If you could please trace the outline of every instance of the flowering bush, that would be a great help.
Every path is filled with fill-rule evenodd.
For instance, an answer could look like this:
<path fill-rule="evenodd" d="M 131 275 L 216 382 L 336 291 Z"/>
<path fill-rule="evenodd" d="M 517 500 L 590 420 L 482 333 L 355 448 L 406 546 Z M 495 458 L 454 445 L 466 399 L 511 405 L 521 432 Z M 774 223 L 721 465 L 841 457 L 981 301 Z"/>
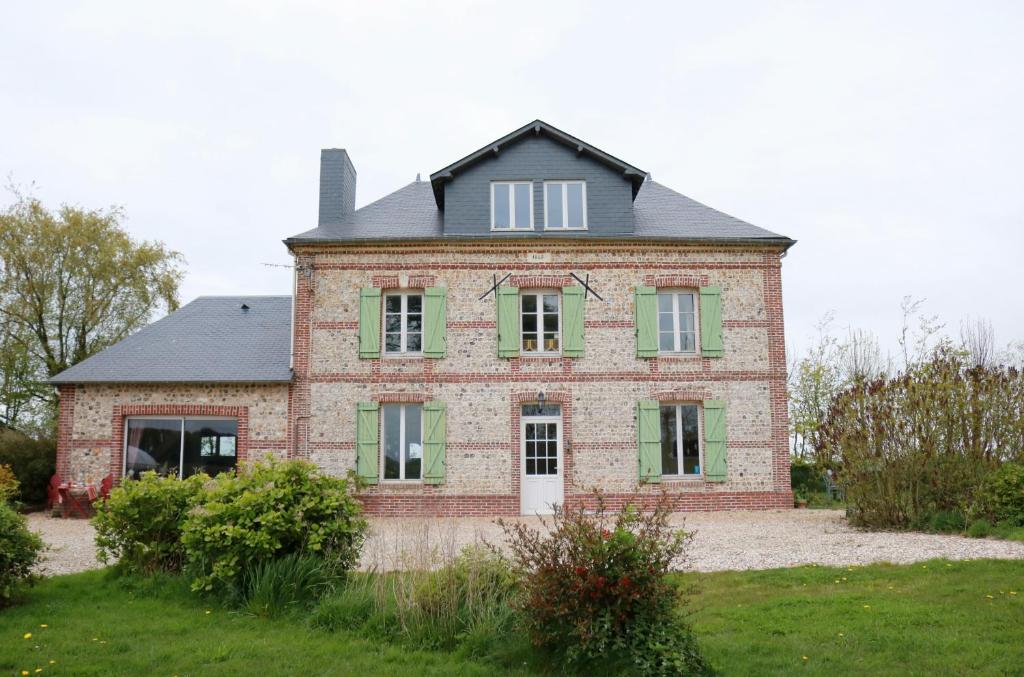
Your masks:
<path fill-rule="evenodd" d="M 31 570 L 38 561 L 44 545 L 39 536 L 29 530 L 25 518 L 4 502 L 0 502 L 0 606 L 5 606 L 12 598 L 16 586 L 22 583 L 31 583 L 33 579 Z"/>
<path fill-rule="evenodd" d="M 123 569 L 136 573 L 149 574 L 159 571 L 180 571 L 184 562 L 184 550 L 181 540 L 182 527 L 188 511 L 197 501 L 202 485 L 209 478 L 204 475 L 196 475 L 184 480 L 171 477 L 162 477 L 151 471 L 145 473 L 137 480 L 126 479 L 122 485 L 113 489 L 109 499 L 97 503 L 96 514 L 92 521 L 96 531 L 97 555 L 102 562 L 117 561 Z"/>
<path fill-rule="evenodd" d="M 582 508 L 556 513 L 546 535 L 521 523 L 509 524 L 501 522 L 524 593 L 520 604 L 533 643 L 552 650 L 568 664 L 584 664 L 600 661 L 603 670 L 614 664 L 645 674 L 680 674 L 705 672 L 706 667 L 691 630 L 680 613 L 684 602 L 682 591 L 666 578 L 672 566 L 680 561 L 690 537 L 668 526 L 668 511 L 663 502 L 650 511 L 627 507 L 610 516 L 598 494 L 596 511 L 588 512 Z"/>
<path fill-rule="evenodd" d="M 348 480 L 322 475 L 314 465 L 305 461 L 269 461 L 246 465 L 236 474 L 224 473 L 205 481 L 200 496 L 184 523 L 182 539 L 188 561 L 187 570 L 193 577 L 193 590 L 225 589 L 237 585 L 245 567 L 292 553 L 302 552 L 323 557 L 337 571 L 343 572 L 356 564 L 367 524 L 361 515 L 361 507 L 352 494 Z"/>

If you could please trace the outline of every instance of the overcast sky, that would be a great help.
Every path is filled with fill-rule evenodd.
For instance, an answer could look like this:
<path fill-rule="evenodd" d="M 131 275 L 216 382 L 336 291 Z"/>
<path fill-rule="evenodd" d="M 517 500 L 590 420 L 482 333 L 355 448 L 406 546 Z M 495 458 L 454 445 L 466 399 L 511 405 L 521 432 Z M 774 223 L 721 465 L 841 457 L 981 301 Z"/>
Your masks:
<path fill-rule="evenodd" d="M 347 147 L 358 171 L 357 205 L 364 205 L 538 117 L 650 172 L 656 180 L 725 212 L 799 240 L 784 262 L 785 311 L 790 345 L 804 347 L 823 313 L 834 310 L 837 330 L 850 326 L 871 329 L 894 348 L 903 295 L 923 296 L 955 334 L 964 315 L 990 317 L 1000 344 L 1024 337 L 1021 266 L 1024 239 L 1024 2 L 639 3 L 635 2 L 262 2 L 18 2 L 0 7 L 0 169 L 47 203 L 125 207 L 127 228 L 138 238 L 162 240 L 188 258 L 183 300 L 206 294 L 290 294 L 290 270 L 260 265 L 290 263 L 281 239 L 316 225 L 319 148 Z"/>

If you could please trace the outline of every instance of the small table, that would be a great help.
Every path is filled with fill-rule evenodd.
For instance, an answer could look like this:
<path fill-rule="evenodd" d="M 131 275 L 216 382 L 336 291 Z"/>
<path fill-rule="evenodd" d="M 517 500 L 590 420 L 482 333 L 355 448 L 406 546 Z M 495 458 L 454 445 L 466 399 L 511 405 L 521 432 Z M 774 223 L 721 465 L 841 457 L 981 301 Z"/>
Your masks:
<path fill-rule="evenodd" d="M 64 483 L 57 488 L 61 498 L 63 518 L 78 516 L 84 518 L 90 518 L 94 513 L 92 506 L 98 495 L 96 488 L 92 486 L 71 485 Z"/>

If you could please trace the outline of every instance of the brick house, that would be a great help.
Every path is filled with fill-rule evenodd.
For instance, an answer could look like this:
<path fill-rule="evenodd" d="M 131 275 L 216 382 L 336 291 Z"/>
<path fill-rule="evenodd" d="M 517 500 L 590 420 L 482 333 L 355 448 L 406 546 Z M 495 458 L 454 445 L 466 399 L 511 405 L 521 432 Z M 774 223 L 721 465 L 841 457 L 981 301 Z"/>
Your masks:
<path fill-rule="evenodd" d="M 52 379 L 61 395 L 58 473 L 65 479 L 93 482 L 151 469 L 171 473 L 215 472 L 266 454 L 310 460 L 330 473 L 357 472 L 368 485 L 362 497 L 369 513 L 434 514 L 528 514 L 585 499 L 593 487 L 602 489 L 614 505 L 665 490 L 680 510 L 791 507 L 789 484 L 781 260 L 794 241 L 713 210 L 651 180 L 644 171 L 538 120 L 361 209 L 355 209 L 356 172 L 345 150 L 322 150 L 319 226 L 284 241 L 295 260 L 294 297 L 202 297 Z"/>

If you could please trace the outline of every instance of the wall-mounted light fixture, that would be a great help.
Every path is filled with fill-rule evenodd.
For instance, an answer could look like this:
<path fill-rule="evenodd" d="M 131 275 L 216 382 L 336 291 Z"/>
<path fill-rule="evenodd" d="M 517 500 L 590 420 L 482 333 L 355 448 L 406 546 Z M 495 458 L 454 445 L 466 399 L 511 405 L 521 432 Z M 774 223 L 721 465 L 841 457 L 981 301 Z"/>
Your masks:
<path fill-rule="evenodd" d="M 537 395 L 537 399 L 539 407 L 543 408 L 545 400 L 545 394 L 543 391 L 539 391 Z"/>

